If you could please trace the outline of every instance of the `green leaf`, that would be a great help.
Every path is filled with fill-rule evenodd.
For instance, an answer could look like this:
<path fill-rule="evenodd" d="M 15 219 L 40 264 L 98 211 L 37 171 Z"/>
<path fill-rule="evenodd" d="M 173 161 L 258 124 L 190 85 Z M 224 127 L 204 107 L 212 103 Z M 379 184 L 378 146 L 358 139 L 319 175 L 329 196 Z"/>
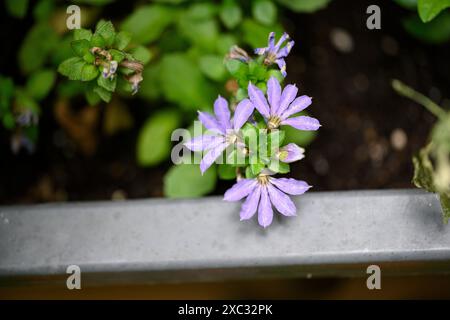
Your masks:
<path fill-rule="evenodd" d="M 135 59 L 139 61 L 143 64 L 145 65 L 146 64 L 150 61 L 152 57 L 152 52 L 151 54 L 150 50 L 143 46 L 140 46 L 133 48 L 130 52 Z"/>
<path fill-rule="evenodd" d="M 209 78 L 216 81 L 220 81 L 224 79 L 226 75 L 226 69 L 225 71 L 224 61 L 223 57 L 215 55 L 204 55 L 199 60 L 199 66 L 201 71 Z"/>
<path fill-rule="evenodd" d="M 412 35 L 420 40 L 433 44 L 446 43 L 450 38 L 450 12 L 444 12 L 431 21 L 427 23 L 423 23 L 416 15 L 411 16 L 403 20 L 403 25 L 406 30 Z"/>
<path fill-rule="evenodd" d="M 127 47 L 131 40 L 132 36 L 133 35 L 129 32 L 125 31 L 120 31 L 122 32 L 117 33 L 114 44 L 114 47 L 118 49 L 119 50 L 123 50 Z"/>
<path fill-rule="evenodd" d="M 144 68 L 143 75 L 143 80 L 140 85 L 140 89 L 138 93 L 139 96 L 149 100 L 154 100 L 160 97 L 162 89 L 161 87 L 161 83 L 160 79 L 161 75 L 160 69 L 162 68 L 160 62 L 155 64 L 150 64 L 148 67 Z"/>
<path fill-rule="evenodd" d="M 129 16 L 125 20 L 121 25 L 121 29 L 132 33 L 134 41 L 140 44 L 147 44 L 157 39 L 162 33 L 172 22 L 174 18 L 174 14 L 173 11 L 166 7 L 159 5 L 148 5 L 144 6 L 141 6 Z"/>
<path fill-rule="evenodd" d="M 229 29 L 234 29 L 242 20 L 242 11 L 240 7 L 235 0 L 228 0 L 224 1 L 222 6 L 220 10 L 220 18 L 223 24 Z"/>
<path fill-rule="evenodd" d="M 166 159 L 170 155 L 171 145 L 171 134 L 179 125 L 181 121 L 180 114 L 174 110 L 167 110 L 158 112 L 148 119 L 140 131 L 137 143 L 137 160 L 140 166 L 152 166 L 157 165 Z"/>
<path fill-rule="evenodd" d="M 450 197 L 447 195 L 443 193 L 441 193 L 440 196 L 440 201 L 442 210 L 443 218 L 444 223 L 447 224 L 449 219 L 450 219 Z"/>
<path fill-rule="evenodd" d="M 78 56 L 82 57 L 88 53 L 89 53 L 90 46 L 90 42 L 88 40 L 84 39 L 80 40 L 76 40 L 72 41 L 71 46 L 73 50 Z"/>
<path fill-rule="evenodd" d="M 28 5 L 29 0 L 6 0 L 5 3 L 6 8 L 9 14 L 17 18 L 21 18 L 25 17 L 27 11 Z"/>
<path fill-rule="evenodd" d="M 282 126 L 281 128 L 285 133 L 286 134 L 285 141 L 287 143 L 294 143 L 302 147 L 307 147 L 315 139 L 317 135 L 317 131 L 301 131 L 289 126 Z"/>
<path fill-rule="evenodd" d="M 270 170 L 276 173 L 279 173 L 284 174 L 289 173 L 290 169 L 290 168 L 289 164 L 282 162 L 277 159 L 273 159 L 270 163 L 268 167 L 269 169 Z"/>
<path fill-rule="evenodd" d="M 236 178 L 236 167 L 233 166 L 228 164 L 219 164 L 218 167 L 218 175 L 220 179 L 225 180 L 232 180 Z"/>
<path fill-rule="evenodd" d="M 433 166 L 429 157 L 429 151 L 430 153 L 429 146 L 422 149 L 421 150 L 418 155 L 413 157 L 414 170 L 414 174 L 413 181 L 414 185 L 419 188 L 422 188 L 430 192 L 435 192 L 435 186 L 433 180 Z"/>
<path fill-rule="evenodd" d="M 422 22 L 428 22 L 434 19 L 439 13 L 445 9 L 450 7 L 450 0 L 418 0 L 417 3 L 418 12 Z"/>
<path fill-rule="evenodd" d="M 33 15 L 35 19 L 35 20 L 39 21 L 48 20 L 53 12 L 55 8 L 55 4 L 53 0 L 40 0 L 35 6 L 33 9 Z"/>
<path fill-rule="evenodd" d="M 23 42 L 19 51 L 18 58 L 19 64 L 22 71 L 27 74 L 37 70 L 42 67 L 50 53 L 53 51 L 58 43 L 58 37 L 51 27 L 45 23 L 41 23 L 32 27 L 27 34 Z"/>
<path fill-rule="evenodd" d="M 97 67 L 91 64 L 85 64 L 82 69 L 81 74 L 81 81 L 90 81 L 94 79 L 98 76 L 99 72 Z"/>
<path fill-rule="evenodd" d="M 95 93 L 93 88 L 89 89 L 91 90 L 86 90 L 85 93 L 85 97 L 87 101 L 90 106 L 94 106 L 100 103 L 101 99 L 99 95 L 96 92 Z"/>
<path fill-rule="evenodd" d="M 86 40 L 91 41 L 92 36 L 92 32 L 90 30 L 84 29 L 80 28 L 82 29 L 75 29 L 74 32 L 74 40 Z"/>
<path fill-rule="evenodd" d="M 114 60 L 118 62 L 119 63 L 125 58 L 126 54 L 124 52 L 114 49 L 110 49 L 109 52 Z"/>
<path fill-rule="evenodd" d="M 181 16 L 179 20 L 177 25 L 179 33 L 192 43 L 196 45 L 200 48 L 209 52 L 213 52 L 216 46 L 217 41 L 219 34 L 219 27 L 217 21 L 213 18 L 205 20 L 196 20 L 190 19 L 189 15 L 186 14 Z"/>
<path fill-rule="evenodd" d="M 187 110 L 209 109 L 215 95 L 215 90 L 206 80 L 196 66 L 186 55 L 178 53 L 166 54 L 161 61 L 160 78 L 162 91 L 167 100 L 178 104 Z"/>
<path fill-rule="evenodd" d="M 265 164 L 258 160 L 257 156 L 255 155 L 253 156 L 251 156 L 249 160 L 250 166 L 250 168 L 252 172 L 252 174 L 256 176 L 257 175 L 265 168 Z"/>
<path fill-rule="evenodd" d="M 217 179 L 215 166 L 210 167 L 202 176 L 198 165 L 188 164 L 180 164 L 182 165 L 173 166 L 167 173 L 164 178 L 164 195 L 170 198 L 190 198 L 203 196 L 211 192 L 215 189 Z"/>
<path fill-rule="evenodd" d="M 0 74 L 0 115 L 10 110 L 11 108 L 11 103 L 14 93 L 14 84 L 12 79 L 8 77 L 4 77 Z"/>
<path fill-rule="evenodd" d="M 95 47 L 104 48 L 106 46 L 106 42 L 104 38 L 100 35 L 98 34 L 94 34 L 91 39 L 90 44 L 91 47 Z"/>
<path fill-rule="evenodd" d="M 245 170 L 245 175 L 247 179 L 252 179 L 256 177 L 256 175 L 254 175 L 252 171 L 250 166 L 247 166 Z"/>
<path fill-rule="evenodd" d="M 109 103 L 111 100 L 112 96 L 111 92 L 107 90 L 102 87 L 98 86 L 96 86 L 95 88 L 94 86 L 93 92 L 94 92 L 105 102 Z"/>
<path fill-rule="evenodd" d="M 264 25 L 272 25 L 275 23 L 277 16 L 277 9 L 275 5 L 272 1 L 268 0 L 254 0 L 252 4 L 252 14 L 256 21 L 257 21 Z"/>
<path fill-rule="evenodd" d="M 288 8 L 294 11 L 299 12 L 311 13 L 321 9 L 325 8 L 331 0 L 277 0 L 278 2 Z"/>
<path fill-rule="evenodd" d="M 95 61 L 95 55 L 93 54 L 89 51 L 83 56 L 83 60 L 88 63 L 91 64 L 93 64 Z"/>
<path fill-rule="evenodd" d="M 268 149 L 269 147 L 268 153 L 269 158 L 274 152 L 279 150 L 285 138 L 285 132 L 282 130 L 272 130 L 268 135 Z"/>
<path fill-rule="evenodd" d="M 102 20 L 98 22 L 94 35 L 99 35 L 104 39 L 105 43 L 105 45 L 109 47 L 112 46 L 115 40 L 115 30 L 113 25 L 110 21 L 106 21 Z"/>
<path fill-rule="evenodd" d="M 117 78 L 118 77 L 110 78 L 105 78 L 102 76 L 101 76 L 97 78 L 97 84 L 101 87 L 111 92 L 114 92 L 116 88 Z"/>
<path fill-rule="evenodd" d="M 46 97 L 52 88 L 54 84 L 56 76 L 54 70 L 41 70 L 32 74 L 28 79 L 26 85 L 25 89 L 27 93 L 30 97 L 39 101 L 40 100 Z"/>
<path fill-rule="evenodd" d="M 71 80 L 81 80 L 82 76 L 82 70 L 86 63 L 84 60 L 78 57 L 73 57 L 64 61 L 60 64 L 58 68 L 58 72 L 65 76 L 66 76 Z"/>

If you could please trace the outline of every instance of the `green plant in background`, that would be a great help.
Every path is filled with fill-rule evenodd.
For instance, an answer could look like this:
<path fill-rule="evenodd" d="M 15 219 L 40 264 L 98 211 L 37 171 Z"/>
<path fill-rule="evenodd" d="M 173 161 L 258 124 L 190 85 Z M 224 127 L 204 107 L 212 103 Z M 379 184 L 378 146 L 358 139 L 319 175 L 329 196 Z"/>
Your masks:
<path fill-rule="evenodd" d="M 398 80 L 393 80 L 392 85 L 395 90 L 400 94 L 422 105 L 438 119 L 430 134 L 429 142 L 417 155 L 413 157 L 414 169 L 414 173 L 413 182 L 418 188 L 422 188 L 430 192 L 434 192 L 439 194 L 443 215 L 444 222 L 447 223 L 450 216 L 450 112 L 443 109 L 427 97 L 409 87 Z"/>
<path fill-rule="evenodd" d="M 450 11 L 445 9 L 450 8 L 450 0 L 394 0 L 400 5 L 411 10 L 417 11 L 417 14 L 412 14 L 403 20 L 403 27 L 413 36 L 425 42 L 435 44 L 447 42 L 450 38 Z"/>
<path fill-rule="evenodd" d="M 131 40 L 131 34 L 127 32 L 122 32 L 116 33 L 113 24 L 108 21 L 100 21 L 97 25 L 95 33 L 85 29 L 74 30 L 74 39 L 70 44 L 76 56 L 66 59 L 59 65 L 58 70 L 61 74 L 67 77 L 71 80 L 78 80 L 86 83 L 86 98 L 91 105 L 97 105 L 100 99 L 106 102 L 111 101 L 111 96 L 117 87 L 134 94 L 138 91 L 139 85 L 143 79 L 142 74 L 143 68 L 143 64 L 148 61 L 148 57 L 141 54 L 145 50 L 135 50 L 130 53 L 123 51 L 129 44 Z M 121 77 L 116 75 L 121 73 Z"/>
<path fill-rule="evenodd" d="M 205 0 L 168 0 L 136 1 L 136 6 L 123 6 L 128 9 L 115 16 L 112 22 L 102 20 L 105 11 L 119 2 L 112 0 L 81 0 L 71 1 L 41 0 L 34 2 L 23 0 L 6 0 L 4 4 L 10 15 L 18 19 L 32 18 L 34 22 L 24 38 L 18 53 L 18 65 L 26 84 L 39 74 L 51 70 L 58 70 L 64 77 L 56 79 L 54 71 L 52 81 L 46 81 L 48 89 L 36 97 L 24 90 L 10 90 L 8 84 L 2 92 L 1 115 L 3 122 L 11 123 L 16 114 L 13 101 L 19 97 L 29 97 L 50 107 L 61 101 L 81 101 L 77 97 L 83 97 L 88 104 L 108 109 L 111 104 L 130 97 L 130 92 L 135 92 L 138 84 L 140 88 L 136 95 L 138 102 L 132 106 L 147 108 L 149 116 L 140 130 L 136 143 L 136 158 L 139 165 L 146 167 L 156 166 L 168 159 L 171 148 L 170 136 L 173 130 L 186 125 L 194 118 L 192 111 L 197 110 L 209 111 L 217 93 L 240 100 L 246 93 L 236 88 L 251 80 L 263 88 L 269 77 L 256 60 L 244 66 L 230 60 L 224 65 L 224 59 L 233 45 L 259 47 L 266 43 L 268 32 L 274 31 L 281 35 L 280 11 L 285 10 L 308 13 L 324 8 L 331 0 L 256 0 L 248 1 L 226 0 L 219 1 Z M 81 5 L 81 22 L 84 29 L 72 31 L 66 29 L 66 7 L 73 4 Z M 299 132 L 287 127 L 285 141 L 305 146 L 315 138 L 315 131 Z M 212 177 L 210 183 L 204 183 L 197 193 L 189 196 L 201 196 L 212 191 L 216 183 L 217 174 L 207 174 Z M 244 72 L 249 79 L 241 79 L 233 72 L 242 72 L 243 68 L 249 68 Z M 174 168 L 169 171 L 165 181 L 173 180 Z M 204 179 L 197 171 L 191 177 Z M 99 20 L 93 32 L 87 30 Z M 171 197 L 171 187 L 165 187 L 166 192 Z M 168 181 L 169 186 L 181 187 Z M 227 174 L 221 167 L 218 173 Z M 146 66 L 143 70 L 137 61 Z M 13 82 L 21 83 L 20 77 Z M 239 79 L 237 84 L 231 77 Z"/>

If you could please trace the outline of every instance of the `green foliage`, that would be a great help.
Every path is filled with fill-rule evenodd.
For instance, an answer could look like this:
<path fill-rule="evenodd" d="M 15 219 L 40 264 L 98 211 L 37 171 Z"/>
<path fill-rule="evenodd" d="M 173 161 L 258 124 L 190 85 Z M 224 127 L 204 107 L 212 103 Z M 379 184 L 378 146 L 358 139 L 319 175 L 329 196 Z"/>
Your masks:
<path fill-rule="evenodd" d="M 431 21 L 426 23 L 422 22 L 417 15 L 413 15 L 403 20 L 403 25 L 406 30 L 413 36 L 417 38 L 422 41 L 433 44 L 438 44 L 447 42 L 450 38 L 450 12 L 446 11 L 448 12 L 444 12 L 437 17 Z"/>
<path fill-rule="evenodd" d="M 75 30 L 73 34 L 74 39 L 71 43 L 71 48 L 77 57 L 72 57 L 65 60 L 59 65 L 58 70 L 61 74 L 69 78 L 69 80 L 76 80 L 91 83 L 87 86 L 85 94 L 89 103 L 98 103 L 98 98 L 106 102 L 111 101 L 112 93 L 116 91 L 117 77 L 117 73 L 122 73 L 124 79 L 134 86 L 123 86 L 124 91 L 136 91 L 140 81 L 142 80 L 142 73 L 143 65 L 149 61 L 151 56 L 148 50 L 143 47 L 136 47 L 128 53 L 123 51 L 129 44 L 131 40 L 131 34 L 127 32 L 116 32 L 111 22 L 102 20 L 97 24 L 94 34 L 90 30 L 82 29 Z M 137 80 L 133 82 L 133 76 Z"/>
<path fill-rule="evenodd" d="M 252 4 L 252 13 L 255 20 L 264 25 L 266 25 L 270 26 L 274 24 L 276 20 L 277 16 L 277 8 L 275 4 L 271 1 L 269 0 L 254 0 Z"/>
<path fill-rule="evenodd" d="M 242 16 L 243 16 L 242 10 L 238 4 L 236 0 L 225 0 L 222 5 L 220 9 L 220 18 L 222 23 L 229 29 L 233 29 L 239 25 L 242 20 Z"/>
<path fill-rule="evenodd" d="M 233 45 L 257 47 L 266 46 L 268 33 L 274 31 L 280 36 L 283 30 L 278 20 L 281 7 L 303 12 L 311 12 L 324 6 L 328 1 L 312 4 L 307 1 L 260 0 L 244 1 L 233 0 L 211 1 L 163 0 L 137 3 L 132 12 L 124 12 L 122 21 L 118 21 L 119 33 L 110 21 L 100 20 L 92 31 L 88 29 L 94 22 L 92 17 L 103 18 L 111 0 L 77 0 L 73 3 L 83 5 L 83 28 L 67 32 L 55 21 L 65 14 L 66 4 L 52 0 L 41 0 L 34 2 L 23 0 L 6 0 L 6 10 L 15 17 L 33 16 L 35 24 L 29 29 L 18 53 L 19 68 L 26 79 L 16 86 L 10 78 L 0 77 L 0 119 L 11 130 L 19 130 L 17 119 L 25 109 L 32 109 L 34 115 L 40 114 L 40 103 L 47 103 L 46 97 L 50 95 L 57 100 L 84 97 L 88 104 L 93 105 L 126 97 L 140 85 L 139 96 L 145 102 L 144 106 L 155 109 L 140 131 L 136 147 L 137 162 L 144 166 L 154 166 L 168 159 L 170 148 L 170 134 L 173 129 L 191 120 L 195 110 L 210 110 L 218 93 L 224 96 L 231 95 L 233 103 L 246 97 L 246 87 L 250 81 L 265 91 L 265 82 L 272 74 L 282 80 L 281 73 L 257 60 L 244 64 L 224 58 Z M 213 176 L 208 188 L 198 188 L 197 195 L 206 194 L 214 188 L 217 173 L 222 179 L 234 179 L 239 168 L 249 167 L 247 157 L 245 165 L 235 164 L 218 166 L 215 175 L 208 172 L 205 176 Z M 190 192 L 175 184 L 165 192 L 170 196 Z M 270 165 L 272 159 L 266 158 L 253 166 L 255 172 Z M 235 78 L 240 88 L 236 93 L 228 87 L 230 78 Z M 35 140 L 38 131 L 30 128 L 19 128 Z M 186 175 L 186 186 L 190 179 L 198 179 L 198 166 L 195 175 Z M 57 81 L 55 71 L 66 78 Z M 189 171 L 179 166 L 170 171 Z M 160 111 L 167 105 L 174 106 L 169 110 Z M 118 67 L 115 73 L 113 61 L 117 62 Z M 271 143 L 266 146 L 271 154 Z"/>
<path fill-rule="evenodd" d="M 122 30 L 132 33 L 135 41 L 140 44 L 147 44 L 157 39 L 168 26 L 174 21 L 175 13 L 171 8 L 155 4 L 153 5 L 149 5 L 138 7 L 130 16 L 125 19 L 121 25 Z"/>
<path fill-rule="evenodd" d="M 439 13 L 445 9 L 450 7 L 450 0 L 417 0 L 418 12 L 421 19 L 425 23 L 430 21 L 434 19 Z"/>
<path fill-rule="evenodd" d="M 189 164 L 183 164 L 181 165 L 173 166 L 168 172 L 164 178 L 164 195 L 170 198 L 186 198 L 199 197 L 213 191 L 216 185 L 217 177 L 216 170 L 214 166 L 209 169 L 204 175 L 201 175 L 197 165 Z"/>
<path fill-rule="evenodd" d="M 183 109 L 188 110 L 208 109 L 214 98 L 214 89 L 209 83 L 187 55 L 179 53 L 165 55 L 161 60 L 160 73 L 161 89 L 167 100 L 177 104 Z"/>
<path fill-rule="evenodd" d="M 165 110 L 157 113 L 148 119 L 140 131 L 137 143 L 137 161 L 142 166 L 153 166 L 158 164 L 162 161 L 167 158 L 170 153 L 171 147 L 171 133 L 181 124 L 181 119 L 178 113 L 174 110 Z"/>
<path fill-rule="evenodd" d="M 30 97 L 38 101 L 41 100 L 47 96 L 53 87 L 56 77 L 55 71 L 48 69 L 40 70 L 31 75 L 28 79 L 26 85 L 25 89 L 28 93 Z"/>
<path fill-rule="evenodd" d="M 17 18 L 23 18 L 26 14 L 28 6 L 28 0 L 5 0 L 5 5 L 7 10 L 9 14 Z"/>
<path fill-rule="evenodd" d="M 279 3 L 294 11 L 299 12 L 311 13 L 321 9 L 325 8 L 331 0 L 277 0 Z"/>
<path fill-rule="evenodd" d="M 450 125 L 450 112 L 437 105 L 430 99 L 402 83 L 398 80 L 394 80 L 392 84 L 393 88 L 400 94 L 422 105 L 438 118 L 437 122 L 433 128 L 430 137 L 430 141 L 417 155 L 413 157 L 414 171 L 414 176 L 412 181 L 416 187 L 425 189 L 425 190 L 439 194 L 441 203 L 443 219 L 446 224 L 450 216 Z"/>
<path fill-rule="evenodd" d="M 411 10 L 416 9 L 419 14 L 413 14 L 403 19 L 402 24 L 406 31 L 419 40 L 432 44 L 438 44 L 446 42 L 450 39 L 450 12 L 444 10 L 450 7 L 450 0 L 396 0 L 394 1 L 403 7 Z"/>
<path fill-rule="evenodd" d="M 21 70 L 26 74 L 36 71 L 44 65 L 49 56 L 56 47 L 58 42 L 57 36 L 54 30 L 46 23 L 39 23 L 32 27 L 23 41 L 18 54 L 18 59 Z"/>

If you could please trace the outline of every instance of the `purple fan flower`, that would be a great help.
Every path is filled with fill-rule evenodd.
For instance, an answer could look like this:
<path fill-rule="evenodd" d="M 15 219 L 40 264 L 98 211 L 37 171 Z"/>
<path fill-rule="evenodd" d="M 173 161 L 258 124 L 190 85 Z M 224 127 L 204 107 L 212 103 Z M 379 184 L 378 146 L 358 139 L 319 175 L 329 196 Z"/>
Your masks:
<path fill-rule="evenodd" d="M 261 226 L 265 228 L 271 224 L 273 219 L 273 212 L 272 205 L 282 214 L 286 216 L 296 216 L 296 209 L 295 205 L 287 194 L 294 195 L 300 195 L 304 193 L 311 187 L 304 181 L 297 180 L 290 178 L 276 178 L 270 177 L 267 173 L 263 173 L 254 179 L 242 179 L 225 192 L 224 201 L 238 201 L 246 197 L 246 200 L 241 207 L 240 216 L 241 221 L 249 219 L 258 211 L 258 221 Z"/>
<path fill-rule="evenodd" d="M 286 72 L 286 64 L 284 58 L 287 56 L 294 45 L 294 41 L 288 41 L 290 38 L 288 34 L 284 33 L 275 45 L 275 32 L 270 32 L 268 39 L 268 47 L 259 48 L 255 49 L 255 53 L 259 55 L 266 55 L 264 62 L 265 64 L 270 65 L 276 63 L 280 69 L 283 76 L 286 77 L 287 73 Z M 285 41 L 287 41 L 286 45 L 282 49 L 281 47 Z"/>
<path fill-rule="evenodd" d="M 239 145 L 243 145 L 238 133 L 241 128 L 245 123 L 254 110 L 252 103 L 247 99 L 242 100 L 237 106 L 232 120 L 231 117 L 228 102 L 219 95 L 214 104 L 214 116 L 206 112 L 198 112 L 200 120 L 205 128 L 211 131 L 213 134 L 206 134 L 195 138 L 184 144 L 187 148 L 193 151 L 207 151 L 200 163 L 200 169 L 203 174 L 215 161 L 223 152 L 227 147 L 234 144 Z"/>
<path fill-rule="evenodd" d="M 291 143 L 284 146 L 277 152 L 276 157 L 276 158 L 285 163 L 291 163 L 303 159 L 305 150 L 297 145 L 293 143 Z"/>
<path fill-rule="evenodd" d="M 290 117 L 293 115 L 307 108 L 312 102 L 312 98 L 308 96 L 304 95 L 296 98 L 298 90 L 295 85 L 287 85 L 282 92 L 279 81 L 275 77 L 271 77 L 267 84 L 267 100 L 262 91 L 258 88 L 250 83 L 248 87 L 248 93 L 250 100 L 253 105 L 266 120 L 269 129 L 273 129 L 277 128 L 281 125 L 288 125 L 300 130 L 307 130 L 305 131 L 317 130 L 321 125 L 317 119 L 307 116 Z"/>

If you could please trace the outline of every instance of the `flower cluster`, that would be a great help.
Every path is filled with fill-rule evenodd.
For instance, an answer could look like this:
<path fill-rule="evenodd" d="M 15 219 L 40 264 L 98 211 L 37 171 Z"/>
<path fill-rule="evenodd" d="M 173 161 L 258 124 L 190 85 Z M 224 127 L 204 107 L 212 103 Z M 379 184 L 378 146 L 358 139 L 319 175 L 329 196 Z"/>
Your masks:
<path fill-rule="evenodd" d="M 295 85 L 286 85 L 283 90 L 281 82 L 286 74 L 285 59 L 295 42 L 291 41 L 281 49 L 282 44 L 290 37 L 285 33 L 275 45 L 275 33 L 270 33 L 268 47 L 256 49 L 255 53 L 261 56 L 254 60 L 242 49 L 235 46 L 231 48 L 228 58 L 238 63 L 233 65 L 231 73 L 240 87 L 230 105 L 223 97 L 219 96 L 214 103 L 214 114 L 199 111 L 198 118 L 207 130 L 205 134 L 191 140 L 184 145 L 189 149 L 196 152 L 203 152 L 200 168 L 202 174 L 215 162 L 222 163 L 225 158 L 225 165 L 235 169 L 237 182 L 224 195 L 224 201 L 237 201 L 246 198 L 240 212 L 241 220 L 251 219 L 258 211 L 258 222 L 264 228 L 270 225 L 273 219 L 273 207 L 284 216 L 296 216 L 296 206 L 288 195 L 301 195 L 311 187 L 306 182 L 290 178 L 276 178 L 275 175 L 289 172 L 289 163 L 304 159 L 304 149 L 293 143 L 282 145 L 285 134 L 283 128 L 287 125 L 299 130 L 317 130 L 320 126 L 319 120 L 302 114 L 302 111 L 312 104 L 311 97 L 304 95 L 297 97 L 298 89 Z M 255 81 L 251 72 L 258 68 L 259 78 Z M 280 70 L 270 69 L 275 63 Z"/>

